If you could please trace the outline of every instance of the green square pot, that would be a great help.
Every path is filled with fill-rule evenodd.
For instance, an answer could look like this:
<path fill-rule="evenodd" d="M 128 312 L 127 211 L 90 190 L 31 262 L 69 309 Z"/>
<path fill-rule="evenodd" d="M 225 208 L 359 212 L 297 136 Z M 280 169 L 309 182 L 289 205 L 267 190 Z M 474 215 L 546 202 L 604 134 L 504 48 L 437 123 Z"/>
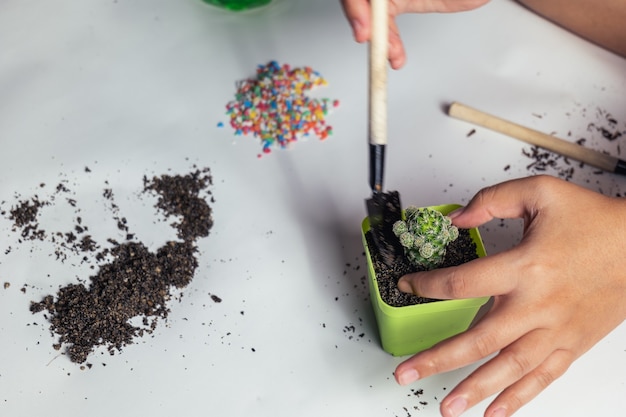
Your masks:
<path fill-rule="evenodd" d="M 363 243 L 367 259 L 369 291 L 383 349 L 394 356 L 403 356 L 412 354 L 425 350 L 446 339 L 467 330 L 481 308 L 491 297 L 485 297 L 466 299 L 436 301 L 427 303 L 401 307 L 391 306 L 383 301 L 380 294 L 370 252 L 365 235 L 370 229 L 369 217 L 365 217 L 361 226 Z M 478 257 L 483 257 L 487 255 L 477 227 L 469 230 L 470 236 L 476 245 Z M 446 214 L 462 206 L 457 204 L 448 204 L 428 207 Z"/>

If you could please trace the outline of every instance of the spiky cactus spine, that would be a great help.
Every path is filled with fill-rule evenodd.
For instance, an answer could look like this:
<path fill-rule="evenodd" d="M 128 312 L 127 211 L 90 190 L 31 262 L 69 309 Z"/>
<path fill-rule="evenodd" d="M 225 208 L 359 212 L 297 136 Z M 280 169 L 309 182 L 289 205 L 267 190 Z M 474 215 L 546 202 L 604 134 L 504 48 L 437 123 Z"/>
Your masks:
<path fill-rule="evenodd" d="M 393 231 L 404 248 L 406 255 L 410 262 L 417 266 L 421 266 L 429 270 L 438 267 L 443 261 L 446 252 L 446 248 L 449 243 L 457 239 L 459 233 L 457 227 L 452 224 L 450 218 L 433 209 L 410 206 L 405 209 L 405 220 L 398 220 L 393 227 Z"/>

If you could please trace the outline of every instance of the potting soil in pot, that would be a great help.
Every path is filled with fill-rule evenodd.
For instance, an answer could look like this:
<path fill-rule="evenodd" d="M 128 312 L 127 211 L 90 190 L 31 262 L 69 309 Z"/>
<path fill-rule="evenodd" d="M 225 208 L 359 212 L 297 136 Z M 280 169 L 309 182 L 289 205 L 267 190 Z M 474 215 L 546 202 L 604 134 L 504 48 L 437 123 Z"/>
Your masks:
<path fill-rule="evenodd" d="M 402 256 L 398 257 L 393 265 L 389 266 L 382 260 L 379 253 L 375 250 L 371 250 L 370 253 L 378 284 L 381 297 L 384 302 L 394 307 L 399 307 L 430 302 L 439 301 L 438 300 L 421 297 L 399 291 L 397 287 L 397 283 L 401 277 L 407 274 L 415 272 L 425 271 L 425 269 L 411 264 L 406 257 Z M 456 266 L 470 261 L 477 258 L 476 249 L 476 245 L 473 241 L 467 229 L 459 229 L 459 237 L 448 245 L 445 257 L 441 267 L 445 267 Z M 376 247 L 372 239 L 371 233 L 369 230 L 366 234 L 367 243 L 370 248 Z"/>

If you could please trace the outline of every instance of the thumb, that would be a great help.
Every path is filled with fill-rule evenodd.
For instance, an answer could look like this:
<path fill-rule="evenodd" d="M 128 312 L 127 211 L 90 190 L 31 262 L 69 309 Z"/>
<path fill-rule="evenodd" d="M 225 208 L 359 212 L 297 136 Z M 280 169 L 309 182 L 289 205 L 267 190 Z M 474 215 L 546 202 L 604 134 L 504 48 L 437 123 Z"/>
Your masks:
<path fill-rule="evenodd" d="M 477 227 L 495 218 L 521 218 L 530 212 L 535 212 L 538 198 L 537 193 L 537 187 L 533 183 L 539 181 L 539 176 L 507 181 L 499 184 L 484 188 L 477 193 L 466 206 L 455 211 L 449 214 L 449 216 L 457 227 L 464 228 L 470 228 Z"/>

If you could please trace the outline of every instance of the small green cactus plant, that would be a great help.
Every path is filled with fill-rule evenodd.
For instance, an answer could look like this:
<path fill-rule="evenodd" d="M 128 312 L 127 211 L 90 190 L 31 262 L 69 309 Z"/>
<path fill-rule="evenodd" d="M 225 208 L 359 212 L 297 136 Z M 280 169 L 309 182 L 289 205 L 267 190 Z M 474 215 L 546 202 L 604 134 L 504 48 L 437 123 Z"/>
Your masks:
<path fill-rule="evenodd" d="M 451 224 L 451 219 L 438 211 L 430 208 L 419 208 L 411 206 L 405 209 L 405 220 L 400 220 L 393 224 L 393 233 L 398 237 L 408 259 L 413 265 L 423 267 L 429 270 L 438 267 L 443 261 L 446 252 L 446 248 L 449 243 L 457 239 L 459 233 L 457 227 Z"/>

